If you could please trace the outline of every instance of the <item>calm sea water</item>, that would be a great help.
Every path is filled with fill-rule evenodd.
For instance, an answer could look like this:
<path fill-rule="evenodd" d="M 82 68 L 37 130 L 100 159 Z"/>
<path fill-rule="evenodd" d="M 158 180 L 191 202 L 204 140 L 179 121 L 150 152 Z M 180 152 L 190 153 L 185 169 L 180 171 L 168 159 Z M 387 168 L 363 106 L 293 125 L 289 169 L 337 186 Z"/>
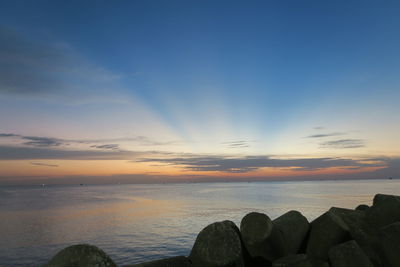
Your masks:
<path fill-rule="evenodd" d="M 373 195 L 379 192 L 400 195 L 400 180 L 369 180 L 367 181 L 331 181 L 230 183 L 139 185 L 69 186 L 24 187 L 0 187 L 0 266 L 38 266 L 47 261 L 59 250 L 69 245 L 80 243 L 90 243 L 102 248 L 119 265 L 131 264 L 164 257 L 188 254 L 199 231 L 210 223 L 227 219 L 239 224 L 242 217 L 247 213 L 253 211 L 264 212 L 273 219 L 292 209 L 300 211 L 311 221 L 332 206 L 353 208 L 362 203 L 371 204 Z"/>

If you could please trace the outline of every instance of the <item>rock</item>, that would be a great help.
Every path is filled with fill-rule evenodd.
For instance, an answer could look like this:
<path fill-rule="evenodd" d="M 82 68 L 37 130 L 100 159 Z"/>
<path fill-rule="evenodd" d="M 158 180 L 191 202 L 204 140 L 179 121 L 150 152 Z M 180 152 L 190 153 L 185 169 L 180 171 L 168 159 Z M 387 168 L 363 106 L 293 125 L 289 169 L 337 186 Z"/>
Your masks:
<path fill-rule="evenodd" d="M 56 254 L 50 261 L 46 266 L 49 267 L 72 267 L 70 266 L 79 267 L 95 266 L 102 267 L 115 267 L 117 266 L 105 252 L 95 246 L 90 245 L 86 244 L 78 244 L 63 249 Z"/>
<path fill-rule="evenodd" d="M 321 260 L 313 258 L 309 258 L 309 259 L 311 263 L 312 267 L 330 267 L 330 264 L 326 261 Z"/>
<path fill-rule="evenodd" d="M 400 220 L 400 197 L 391 195 L 378 194 L 374 196 L 373 204 L 366 212 L 366 219 L 372 226 L 376 228 L 380 228 Z"/>
<path fill-rule="evenodd" d="M 369 208 L 369 206 L 364 204 L 362 204 L 358 206 L 357 205 L 356 210 L 363 211 L 370 209 Z"/>
<path fill-rule="evenodd" d="M 157 260 L 134 265 L 129 265 L 125 267 L 192 267 L 191 262 L 187 257 L 181 256 L 176 256 L 178 257 L 173 257 L 165 259 Z"/>
<path fill-rule="evenodd" d="M 275 228 L 271 220 L 266 214 L 256 212 L 252 212 L 243 217 L 240 226 L 240 230 L 244 245 L 251 257 L 257 264 L 262 265 L 262 261 L 266 264 L 285 255 L 286 255 L 283 239 L 279 230 Z"/>
<path fill-rule="evenodd" d="M 313 267 L 306 254 L 297 254 L 295 255 L 289 255 L 281 258 L 273 262 L 272 267 Z"/>
<path fill-rule="evenodd" d="M 307 253 L 310 257 L 326 261 L 328 258 L 328 252 L 330 248 L 345 241 L 349 240 L 349 234 L 347 225 L 337 216 L 333 212 L 329 211 L 323 214 L 311 223 L 311 228 L 309 237 L 307 245 Z"/>
<path fill-rule="evenodd" d="M 374 266 L 369 259 L 355 241 L 351 240 L 336 246 L 330 249 L 329 254 L 329 259 L 332 267 L 352 267 L 356 266 L 369 267 L 374 267 Z"/>
<path fill-rule="evenodd" d="M 366 221 L 366 215 L 364 211 L 348 209 L 332 207 L 329 211 L 333 213 L 337 216 L 341 218 L 348 228 L 351 239 L 354 239 L 364 252 L 369 258 L 376 266 L 382 266 L 381 258 L 378 254 L 376 249 L 379 238 L 379 234 L 376 229 L 370 226 Z"/>
<path fill-rule="evenodd" d="M 294 254 L 298 253 L 300 248 L 304 241 L 308 233 L 310 226 L 308 220 L 300 212 L 292 210 L 284 214 L 273 221 L 274 227 L 278 229 L 281 233 L 285 244 L 287 253 Z"/>
<path fill-rule="evenodd" d="M 393 244 L 400 244 L 400 221 L 398 222 L 396 222 L 382 228 L 381 231 L 383 234 L 393 241 Z"/>
<path fill-rule="evenodd" d="M 222 222 L 217 222 L 209 225 L 202 230 L 198 235 L 190 254 L 189 259 L 191 260 L 194 267 L 243 267 L 244 265 L 243 252 L 241 240 L 238 228 L 232 221 L 224 221 Z"/>
<path fill-rule="evenodd" d="M 373 205 L 375 205 L 384 204 L 388 202 L 386 201 L 396 200 L 400 201 L 400 196 L 394 195 L 380 194 L 376 194 L 374 197 L 373 201 Z"/>
<path fill-rule="evenodd" d="M 384 266 L 392 267 L 396 267 L 400 266 L 400 222 L 396 222 L 387 226 L 386 226 L 381 229 L 381 233 L 380 246 L 378 246 Z"/>

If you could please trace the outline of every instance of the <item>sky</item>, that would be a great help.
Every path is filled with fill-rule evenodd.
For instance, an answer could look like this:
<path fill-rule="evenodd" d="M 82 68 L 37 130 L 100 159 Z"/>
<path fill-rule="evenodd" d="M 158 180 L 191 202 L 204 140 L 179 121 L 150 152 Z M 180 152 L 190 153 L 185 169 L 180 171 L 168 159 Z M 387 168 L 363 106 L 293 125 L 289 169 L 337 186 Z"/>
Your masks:
<path fill-rule="evenodd" d="M 0 184 L 130 183 L 328 179 L 400 178 L 400 22 L 400 3 L 396 1 L 193 1 L 120 0 L 116 1 L 36 1 L 6 0 L 0 2 Z"/>

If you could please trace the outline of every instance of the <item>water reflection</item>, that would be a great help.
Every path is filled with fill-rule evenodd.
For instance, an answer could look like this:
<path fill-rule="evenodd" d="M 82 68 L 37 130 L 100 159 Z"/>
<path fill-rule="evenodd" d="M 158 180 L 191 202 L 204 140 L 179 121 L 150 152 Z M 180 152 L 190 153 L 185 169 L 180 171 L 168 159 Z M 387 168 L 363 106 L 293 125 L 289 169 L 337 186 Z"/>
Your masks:
<path fill-rule="evenodd" d="M 198 232 L 208 224 L 217 221 L 228 219 L 238 224 L 243 216 L 250 211 L 266 212 L 272 219 L 292 209 L 300 210 L 310 221 L 315 218 L 332 206 L 353 208 L 362 203 L 371 204 L 372 198 L 377 192 L 399 194 L 400 181 L 354 181 L 239 183 L 215 184 L 176 184 L 152 185 L 78 186 L 56 186 L 45 188 L 25 187 L 21 188 L 11 187 L 0 188 L 0 255 L 1 266 L 35 266 L 46 261 L 60 249 L 71 244 L 82 243 L 91 243 L 104 249 L 119 264 L 129 264 L 162 257 L 188 254 Z"/>

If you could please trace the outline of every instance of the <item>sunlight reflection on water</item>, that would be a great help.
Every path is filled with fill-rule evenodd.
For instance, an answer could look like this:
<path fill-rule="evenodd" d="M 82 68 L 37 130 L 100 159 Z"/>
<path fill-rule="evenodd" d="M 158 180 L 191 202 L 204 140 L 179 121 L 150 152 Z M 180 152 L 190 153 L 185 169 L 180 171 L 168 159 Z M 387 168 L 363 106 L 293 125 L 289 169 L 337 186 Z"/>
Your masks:
<path fill-rule="evenodd" d="M 250 211 L 266 212 L 272 219 L 292 209 L 299 210 L 311 221 L 332 206 L 353 208 L 362 203 L 371 204 L 373 194 L 380 193 L 400 194 L 400 181 L 392 180 L 370 181 L 332 181 L 241 183 L 137 185 L 81 186 L 51 186 L 43 188 L 35 187 L 0 187 L 0 266 L 35 266 L 46 261 L 60 249 L 71 244 L 86 243 L 97 245 L 108 253 L 119 265 L 130 264 L 163 257 L 188 254 L 198 232 L 210 223 L 227 219 L 231 220 L 239 225 L 241 218 Z"/>

